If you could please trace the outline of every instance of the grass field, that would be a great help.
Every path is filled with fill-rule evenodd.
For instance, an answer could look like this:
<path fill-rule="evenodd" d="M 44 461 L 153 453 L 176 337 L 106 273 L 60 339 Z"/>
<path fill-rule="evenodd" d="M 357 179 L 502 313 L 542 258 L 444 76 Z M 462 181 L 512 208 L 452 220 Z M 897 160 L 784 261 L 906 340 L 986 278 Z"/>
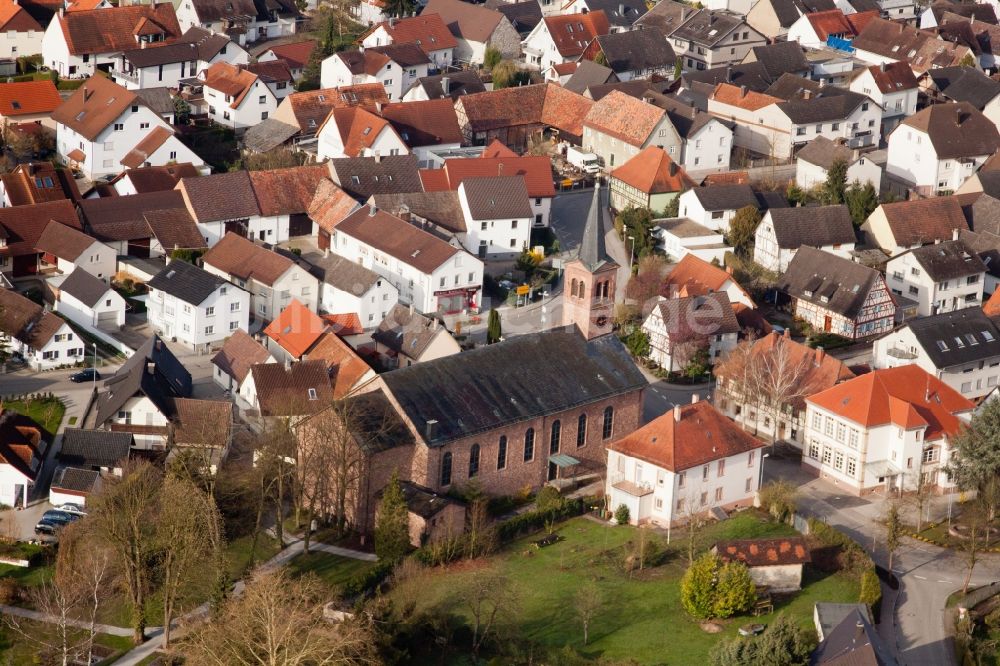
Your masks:
<path fill-rule="evenodd" d="M 612 527 L 579 517 L 563 524 L 557 529 L 563 540 L 552 546 L 536 550 L 531 543 L 538 535 L 515 542 L 489 560 L 456 565 L 446 569 L 427 570 L 397 585 L 390 594 L 398 609 L 412 602 L 418 610 L 469 615 L 456 596 L 470 578 L 490 569 L 505 573 L 517 590 L 521 605 L 511 635 L 553 650 L 569 644 L 588 656 L 615 659 L 633 659 L 642 664 L 698 664 L 717 641 L 737 635 L 738 627 L 749 620 L 742 616 L 725 621 L 722 634 L 706 634 L 683 610 L 680 603 L 680 580 L 687 565 L 685 533 L 675 531 L 665 564 L 628 576 L 621 565 L 629 542 L 637 538 L 635 527 Z M 856 602 L 859 590 L 858 581 L 842 574 L 826 576 L 809 570 L 802 592 L 786 599 L 775 599 L 775 611 L 787 613 L 803 625 L 811 625 L 815 601 Z M 794 535 L 790 527 L 770 522 L 752 513 L 742 513 L 724 522 L 706 527 L 696 540 L 699 552 L 721 539 Z M 603 603 L 591 625 L 589 645 L 583 646 L 581 624 L 574 610 L 576 592 L 588 579 L 594 581 L 601 592 Z M 774 615 L 753 618 L 755 622 L 770 623 Z"/>
<path fill-rule="evenodd" d="M 27 664 L 44 663 L 35 659 L 42 648 L 38 641 L 43 641 L 51 645 L 55 644 L 56 639 L 51 626 L 47 624 L 24 620 L 19 623 L 22 631 L 37 640 L 31 640 L 5 624 L 0 630 L 0 661 L 6 664 Z M 132 648 L 131 638 L 98 633 L 95 638 L 95 645 L 107 648 L 108 657 L 102 661 L 98 662 L 96 666 L 106 666 L 113 663 L 123 653 Z M 85 635 L 81 630 L 70 640 L 81 641 Z"/>
<path fill-rule="evenodd" d="M 50 433 L 54 435 L 58 429 L 65 412 L 65 405 L 57 398 L 33 399 L 29 402 L 21 400 L 4 401 L 4 408 L 26 416 L 32 419 Z"/>
<path fill-rule="evenodd" d="M 366 561 L 343 557 L 329 553 L 318 551 L 313 551 L 308 554 L 302 554 L 295 557 L 289 564 L 289 570 L 296 575 L 310 573 L 314 574 L 334 591 L 338 591 L 341 586 L 356 576 L 372 568 L 374 563 Z"/>

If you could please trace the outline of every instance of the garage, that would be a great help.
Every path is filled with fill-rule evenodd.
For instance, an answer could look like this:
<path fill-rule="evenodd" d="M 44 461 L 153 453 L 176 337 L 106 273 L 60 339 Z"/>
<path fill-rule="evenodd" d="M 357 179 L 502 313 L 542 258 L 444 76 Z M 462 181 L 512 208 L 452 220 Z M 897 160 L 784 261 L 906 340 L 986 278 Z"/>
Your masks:
<path fill-rule="evenodd" d="M 99 312 L 97 315 L 97 324 L 98 328 L 107 329 L 112 329 L 117 328 L 119 313 L 114 311 L 107 312 Z"/>
<path fill-rule="evenodd" d="M 296 213 L 289 216 L 289 237 L 311 235 L 312 231 L 312 221 L 309 216 L 303 213 Z"/>

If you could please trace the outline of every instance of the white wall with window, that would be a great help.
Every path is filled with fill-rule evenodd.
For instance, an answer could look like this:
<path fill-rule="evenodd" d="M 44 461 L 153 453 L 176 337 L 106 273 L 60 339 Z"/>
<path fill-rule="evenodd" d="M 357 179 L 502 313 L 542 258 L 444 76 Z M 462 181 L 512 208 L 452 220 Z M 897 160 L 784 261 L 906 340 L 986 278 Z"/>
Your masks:
<path fill-rule="evenodd" d="M 154 331 L 166 338 L 180 342 L 196 350 L 204 350 L 223 340 L 237 330 L 249 330 L 250 294 L 230 283 L 226 283 L 219 286 L 200 303 L 189 303 L 178 297 L 157 289 L 151 289 L 147 301 L 147 318 Z"/>

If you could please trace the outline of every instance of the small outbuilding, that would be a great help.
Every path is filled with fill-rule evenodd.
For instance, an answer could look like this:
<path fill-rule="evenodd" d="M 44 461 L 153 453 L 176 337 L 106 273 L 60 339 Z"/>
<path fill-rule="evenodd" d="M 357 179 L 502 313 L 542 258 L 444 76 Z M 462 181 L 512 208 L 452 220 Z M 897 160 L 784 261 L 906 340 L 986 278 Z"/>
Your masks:
<path fill-rule="evenodd" d="M 767 587 L 770 592 L 793 592 L 801 589 L 803 565 L 811 561 L 809 549 L 803 537 L 787 537 L 789 538 L 721 541 L 711 549 L 724 561 L 741 561 L 747 566 L 754 581 L 758 585 Z"/>

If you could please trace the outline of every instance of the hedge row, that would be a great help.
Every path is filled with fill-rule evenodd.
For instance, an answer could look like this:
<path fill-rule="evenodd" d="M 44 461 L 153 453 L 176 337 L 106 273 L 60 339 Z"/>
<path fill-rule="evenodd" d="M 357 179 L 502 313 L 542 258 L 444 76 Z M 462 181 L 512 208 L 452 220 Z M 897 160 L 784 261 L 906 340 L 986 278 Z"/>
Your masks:
<path fill-rule="evenodd" d="M 808 521 L 810 535 L 819 541 L 823 546 L 838 547 L 844 557 L 843 565 L 846 570 L 857 572 L 860 576 L 860 587 L 859 602 L 867 604 L 872 611 L 873 619 L 878 622 L 882 595 L 880 582 L 875 569 L 874 561 L 860 545 L 848 536 L 823 522 L 811 517 Z"/>
<path fill-rule="evenodd" d="M 342 588 L 342 593 L 344 597 L 352 598 L 371 593 L 385 581 L 391 574 L 394 568 L 394 563 L 387 561 L 379 561 L 375 566 L 354 576 L 345 583 Z"/>
<path fill-rule="evenodd" d="M 519 537 L 543 529 L 548 522 L 559 522 L 586 513 L 588 502 L 582 498 L 576 498 L 567 500 L 559 505 L 546 510 L 537 510 L 524 513 L 496 524 L 497 538 L 502 545 Z"/>

